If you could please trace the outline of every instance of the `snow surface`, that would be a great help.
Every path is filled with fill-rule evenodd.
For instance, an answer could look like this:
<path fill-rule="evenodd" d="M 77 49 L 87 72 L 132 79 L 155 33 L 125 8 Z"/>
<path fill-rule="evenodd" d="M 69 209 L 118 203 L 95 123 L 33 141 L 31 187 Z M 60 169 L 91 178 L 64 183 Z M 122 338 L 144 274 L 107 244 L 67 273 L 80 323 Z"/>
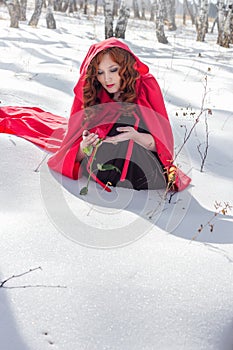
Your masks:
<path fill-rule="evenodd" d="M 120 189 L 107 193 L 92 182 L 87 197 L 80 197 L 79 191 L 87 180 L 73 181 L 48 171 L 44 151 L 24 140 L 8 134 L 0 134 L 1 187 L 0 236 L 0 282 L 14 275 L 23 275 L 10 280 L 0 288 L 0 350 L 106 350 L 233 350 L 233 234 L 232 211 L 228 210 L 225 216 L 221 211 L 225 206 L 233 205 L 233 188 L 232 183 L 233 161 L 232 153 L 233 145 L 233 48 L 225 49 L 216 45 L 216 33 L 207 35 L 206 42 L 196 43 L 194 28 L 180 25 L 177 31 L 168 33 L 169 45 L 162 45 L 156 41 L 153 23 L 131 20 L 125 41 L 140 58 L 150 66 L 150 71 L 156 76 L 163 91 L 175 137 L 177 152 L 183 143 L 185 131 L 192 127 L 199 112 L 205 91 L 205 77 L 207 77 L 207 88 L 204 107 L 213 110 L 207 117 L 209 132 L 209 146 L 204 172 L 200 172 L 201 159 L 196 146 L 205 142 L 205 113 L 201 116 L 200 121 L 177 159 L 179 166 L 193 178 L 188 189 L 164 201 L 163 194 L 155 191 L 136 191 Z M 25 23 L 20 23 L 20 29 L 9 28 L 9 19 L 6 10 L 3 6 L 0 10 L 0 71 L 1 105 L 15 105 L 36 106 L 68 118 L 73 96 L 73 89 L 79 74 L 79 67 L 90 45 L 104 39 L 103 20 L 101 16 L 71 16 L 56 14 L 57 30 L 46 30 L 44 16 L 40 21 L 38 28 L 31 28 Z M 40 163 L 39 171 L 35 171 Z"/>

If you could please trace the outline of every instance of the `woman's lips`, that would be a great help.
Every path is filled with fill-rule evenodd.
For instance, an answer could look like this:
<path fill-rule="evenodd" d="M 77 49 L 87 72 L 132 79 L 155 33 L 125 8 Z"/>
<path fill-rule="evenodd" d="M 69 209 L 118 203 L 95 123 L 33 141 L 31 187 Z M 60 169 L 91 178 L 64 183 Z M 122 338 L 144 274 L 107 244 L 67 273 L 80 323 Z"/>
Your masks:
<path fill-rule="evenodd" d="M 110 85 L 106 85 L 106 86 L 108 89 L 113 87 L 115 85 L 113 84 L 108 84 Z"/>

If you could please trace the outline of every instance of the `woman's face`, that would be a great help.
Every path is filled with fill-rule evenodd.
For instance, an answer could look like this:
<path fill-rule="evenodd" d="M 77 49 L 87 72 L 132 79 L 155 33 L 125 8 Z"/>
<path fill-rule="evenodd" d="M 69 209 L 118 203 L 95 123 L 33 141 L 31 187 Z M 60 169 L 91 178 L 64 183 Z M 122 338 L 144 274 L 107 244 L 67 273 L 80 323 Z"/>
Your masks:
<path fill-rule="evenodd" d="M 110 93 L 114 93 L 119 92 L 120 88 L 120 83 L 121 79 L 119 73 L 120 66 L 115 62 L 114 62 L 109 54 L 105 54 L 102 59 L 99 65 L 97 74 L 97 78 L 100 83 L 103 87 L 105 89 Z"/>

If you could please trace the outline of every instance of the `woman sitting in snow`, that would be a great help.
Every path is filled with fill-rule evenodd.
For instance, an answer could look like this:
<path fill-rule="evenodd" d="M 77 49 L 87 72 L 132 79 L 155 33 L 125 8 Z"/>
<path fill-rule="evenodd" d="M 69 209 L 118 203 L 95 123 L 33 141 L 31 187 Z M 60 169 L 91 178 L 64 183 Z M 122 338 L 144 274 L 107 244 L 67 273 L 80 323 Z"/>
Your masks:
<path fill-rule="evenodd" d="M 148 73 L 149 69 L 126 45 L 117 39 L 111 38 L 91 46 L 80 68 L 80 78 L 74 90 L 75 95 L 68 127 L 68 131 L 60 149 L 49 161 L 49 167 L 72 178 L 78 178 L 81 174 L 90 172 L 90 163 L 92 162 L 92 169 L 97 169 L 97 164 L 113 164 L 115 169 L 102 171 L 95 171 L 91 174 L 94 180 L 106 189 L 109 183 L 114 186 L 131 187 L 138 190 L 143 189 L 154 189 L 165 188 L 169 185 L 173 190 L 183 190 L 189 183 L 191 179 L 172 165 L 173 155 L 173 136 L 159 85 L 153 76 Z M 95 159 L 87 158 L 85 150 L 91 147 L 96 148 L 101 138 L 102 142 L 95 155 Z M 84 113 L 87 109 L 88 113 Z"/>
<path fill-rule="evenodd" d="M 80 77 L 74 89 L 75 96 L 68 124 L 66 119 L 32 107 L 0 107 L 0 131 L 14 134 L 25 138 L 55 153 L 48 161 L 48 167 L 73 179 L 77 179 L 83 174 L 91 173 L 92 178 L 108 191 L 111 191 L 107 185 L 129 187 L 139 190 L 144 189 L 171 189 L 176 191 L 185 189 L 192 180 L 179 169 L 173 165 L 173 136 L 160 88 L 154 76 L 150 74 L 147 66 L 121 41 L 115 38 L 110 38 L 91 46 L 80 68 Z M 87 150 L 90 152 L 87 157 Z"/>

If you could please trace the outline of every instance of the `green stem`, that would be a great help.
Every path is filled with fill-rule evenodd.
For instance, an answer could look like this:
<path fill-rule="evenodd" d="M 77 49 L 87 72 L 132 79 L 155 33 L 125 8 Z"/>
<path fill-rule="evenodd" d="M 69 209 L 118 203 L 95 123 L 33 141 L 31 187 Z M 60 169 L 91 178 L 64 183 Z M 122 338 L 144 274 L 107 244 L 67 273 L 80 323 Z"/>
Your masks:
<path fill-rule="evenodd" d="M 99 146 L 101 144 L 97 144 L 93 152 L 93 156 L 92 160 L 90 164 L 90 168 L 89 175 L 87 180 L 87 184 L 86 187 L 88 188 L 91 177 L 91 175 L 93 172 L 92 170 L 93 162 L 95 159 L 96 154 Z"/>

